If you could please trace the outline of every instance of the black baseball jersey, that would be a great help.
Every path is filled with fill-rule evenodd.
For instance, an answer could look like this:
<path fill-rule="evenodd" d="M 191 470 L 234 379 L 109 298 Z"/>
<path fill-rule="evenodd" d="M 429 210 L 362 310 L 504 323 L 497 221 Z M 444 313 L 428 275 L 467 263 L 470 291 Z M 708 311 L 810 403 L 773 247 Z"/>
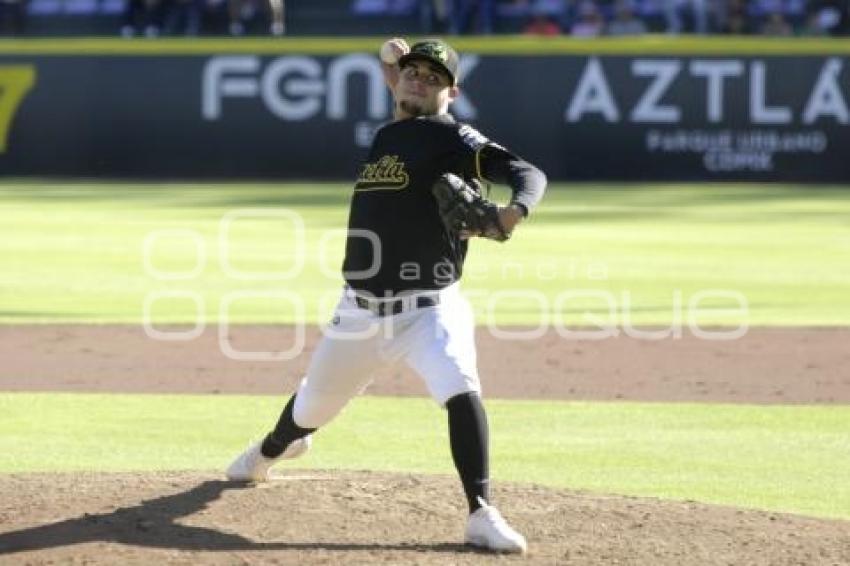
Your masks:
<path fill-rule="evenodd" d="M 546 180 L 540 171 L 498 145 L 492 143 L 470 126 L 458 123 L 447 114 L 396 121 L 383 126 L 377 133 L 355 184 L 351 203 L 343 271 L 347 283 L 356 290 L 381 297 L 408 291 L 440 289 L 458 280 L 461 276 L 468 243 L 446 232 L 430 189 L 440 175 L 450 171 L 468 180 L 479 179 L 510 184 L 514 193 L 513 202 L 520 204 L 527 213 L 541 198 Z"/>

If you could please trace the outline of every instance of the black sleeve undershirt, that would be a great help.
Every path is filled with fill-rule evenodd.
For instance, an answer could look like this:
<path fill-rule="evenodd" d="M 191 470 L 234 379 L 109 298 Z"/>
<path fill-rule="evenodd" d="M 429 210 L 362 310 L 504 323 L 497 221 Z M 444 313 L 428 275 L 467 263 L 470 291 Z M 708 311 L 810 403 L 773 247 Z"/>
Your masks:
<path fill-rule="evenodd" d="M 480 148 L 476 156 L 479 177 L 486 181 L 509 186 L 512 191 L 511 203 L 520 205 L 526 217 L 541 200 L 547 185 L 547 179 L 544 173 L 535 166 L 497 145 L 490 143 Z"/>

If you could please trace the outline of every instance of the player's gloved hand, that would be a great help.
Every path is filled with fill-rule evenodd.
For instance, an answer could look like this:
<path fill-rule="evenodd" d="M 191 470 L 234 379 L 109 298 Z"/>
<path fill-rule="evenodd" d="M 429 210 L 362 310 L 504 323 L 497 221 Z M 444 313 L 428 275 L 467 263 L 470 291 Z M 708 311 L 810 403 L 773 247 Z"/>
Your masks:
<path fill-rule="evenodd" d="M 440 176 L 432 188 L 432 192 L 436 200 L 439 213 L 447 232 L 465 239 L 474 236 L 478 236 L 502 242 L 510 238 L 512 229 L 519 220 L 513 216 L 518 212 L 521 217 L 521 212 L 510 207 L 500 207 L 482 196 L 480 183 L 470 184 L 455 174 L 447 173 Z"/>
<path fill-rule="evenodd" d="M 498 216 L 502 227 L 509 237 L 512 233 L 515 227 L 525 216 L 521 208 L 518 205 L 512 204 L 508 206 L 498 206 Z M 472 232 L 468 230 L 460 230 L 460 239 L 465 240 L 477 236 L 482 236 L 482 234 L 477 232 Z M 500 234 L 495 234 L 495 237 L 491 236 L 483 236 L 499 241 L 503 241 Z"/>

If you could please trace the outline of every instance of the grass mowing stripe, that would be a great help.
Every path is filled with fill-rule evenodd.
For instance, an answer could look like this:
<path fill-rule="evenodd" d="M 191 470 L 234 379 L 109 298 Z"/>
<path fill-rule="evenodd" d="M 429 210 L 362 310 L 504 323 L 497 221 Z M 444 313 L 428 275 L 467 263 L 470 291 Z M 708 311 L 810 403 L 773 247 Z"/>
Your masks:
<path fill-rule="evenodd" d="M 498 324 L 538 324 L 542 317 L 569 327 L 598 324 L 587 315 L 601 315 L 605 324 L 667 325 L 681 312 L 698 311 L 698 324 L 738 326 L 743 317 L 720 309 L 738 306 L 733 298 L 696 301 L 705 290 L 735 291 L 746 300 L 750 325 L 850 325 L 850 222 L 850 192 L 840 187 L 729 185 L 552 185 L 540 208 L 507 245 L 476 240 L 465 267 L 464 284 L 482 323 L 491 309 Z M 350 186 L 342 184 L 222 184 L 38 183 L 0 183 L 0 215 L 5 219 L 0 248 L 0 323 L 55 322 L 142 322 L 146 304 L 155 323 L 195 323 L 198 305 L 208 324 L 226 317 L 233 323 L 286 323 L 300 320 L 296 305 L 279 295 L 285 290 L 303 303 L 308 323 L 324 321 L 340 287 L 339 271 Z M 222 244 L 222 219 L 233 210 L 286 207 L 304 218 L 305 245 L 297 246 L 292 223 L 285 219 L 242 219 L 231 225 L 227 247 Z M 206 253 L 197 277 L 175 280 L 159 279 L 154 272 L 191 272 L 198 261 L 193 233 Z M 287 271 L 300 256 L 305 266 L 293 279 L 243 278 L 265 273 Z M 525 291 L 527 298 L 499 298 L 498 292 Z M 338 231 L 321 248 L 321 239 L 330 229 Z M 169 295 L 177 290 L 198 299 Z M 145 242 L 150 251 L 146 268 Z"/>
<path fill-rule="evenodd" d="M 846 480 L 850 465 L 850 407 L 820 406 L 759 406 L 688 404 L 543 402 L 490 400 L 488 406 L 492 426 L 493 480 L 529 482 L 601 492 L 692 500 L 850 519 L 850 485 Z M 250 438 L 258 438 L 276 417 L 284 397 L 57 394 L 0 393 L 0 472 L 99 470 L 222 469 Z M 428 399 L 362 397 L 355 400 L 341 416 L 318 434 L 315 449 L 297 467 L 367 469 L 452 474 L 453 470 L 447 442 L 445 414 Z"/>

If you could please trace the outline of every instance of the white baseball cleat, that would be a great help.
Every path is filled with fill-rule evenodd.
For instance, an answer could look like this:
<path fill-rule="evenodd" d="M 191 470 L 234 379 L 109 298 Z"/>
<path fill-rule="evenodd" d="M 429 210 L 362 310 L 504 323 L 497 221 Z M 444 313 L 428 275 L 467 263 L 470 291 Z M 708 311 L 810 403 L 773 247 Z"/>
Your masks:
<path fill-rule="evenodd" d="M 265 482 L 269 480 L 269 469 L 281 460 L 298 458 L 309 450 L 312 436 L 308 435 L 300 439 L 293 441 L 280 456 L 273 458 L 265 457 L 261 452 L 262 441 L 253 443 L 231 463 L 226 472 L 227 479 L 233 481 Z"/>
<path fill-rule="evenodd" d="M 481 507 L 469 516 L 465 536 L 465 542 L 476 547 L 496 552 L 515 553 L 526 553 L 527 545 L 525 538 L 510 526 L 495 507 L 486 504 L 483 500 L 479 499 Z"/>

